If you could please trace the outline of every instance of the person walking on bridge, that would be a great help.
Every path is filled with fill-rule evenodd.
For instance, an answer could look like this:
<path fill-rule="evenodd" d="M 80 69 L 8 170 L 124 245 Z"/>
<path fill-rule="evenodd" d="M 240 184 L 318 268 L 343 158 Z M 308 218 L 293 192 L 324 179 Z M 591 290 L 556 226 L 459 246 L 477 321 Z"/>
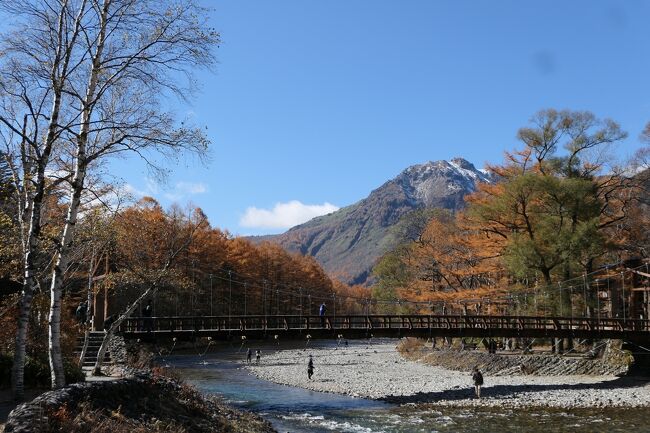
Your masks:
<path fill-rule="evenodd" d="M 81 301 L 75 311 L 75 316 L 80 325 L 85 325 L 85 324 L 87 320 L 87 301 Z"/>
<path fill-rule="evenodd" d="M 142 313 L 144 324 L 144 330 L 147 332 L 151 332 L 153 329 L 153 322 L 152 315 L 153 311 L 152 302 L 150 298 L 147 302 L 146 306 L 142 309 Z"/>
<path fill-rule="evenodd" d="M 319 314 L 322 328 L 325 328 L 325 319 L 326 307 L 325 303 L 322 303 L 320 306 L 319 310 Z"/>
<path fill-rule="evenodd" d="M 475 368 L 474 366 L 472 377 L 475 389 L 475 393 L 477 398 L 480 399 L 480 394 L 481 388 L 484 382 L 482 373 L 480 371 L 477 365 Z"/>

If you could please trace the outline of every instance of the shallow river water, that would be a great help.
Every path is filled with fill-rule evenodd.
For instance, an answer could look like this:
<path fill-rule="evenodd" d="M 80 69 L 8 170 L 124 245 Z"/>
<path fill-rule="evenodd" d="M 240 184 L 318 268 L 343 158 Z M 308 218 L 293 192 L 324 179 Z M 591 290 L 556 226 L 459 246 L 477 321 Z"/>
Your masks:
<path fill-rule="evenodd" d="M 535 432 L 544 433 L 569 431 L 574 432 L 650 432 L 650 414 L 648 409 L 604 409 L 563 411 L 543 409 L 517 410 L 489 408 L 484 409 L 468 408 L 438 408 L 434 410 L 426 410 L 411 406 L 399 406 L 371 400 L 311 391 L 277 384 L 258 379 L 242 367 L 245 350 L 229 347 L 204 356 L 178 355 L 161 359 L 161 363 L 174 368 L 185 379 L 203 392 L 220 396 L 234 406 L 255 412 L 271 422 L 279 432 L 303 433 L 346 432 L 358 433 L 455 432 Z M 276 347 L 266 347 L 262 349 L 265 354 Z"/>

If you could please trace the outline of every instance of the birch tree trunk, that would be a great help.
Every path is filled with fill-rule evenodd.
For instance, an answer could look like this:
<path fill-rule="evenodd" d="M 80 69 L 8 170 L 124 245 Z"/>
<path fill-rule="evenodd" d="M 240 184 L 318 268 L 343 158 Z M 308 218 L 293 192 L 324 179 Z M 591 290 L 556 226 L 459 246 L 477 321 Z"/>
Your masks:
<path fill-rule="evenodd" d="M 51 90 L 51 108 L 49 113 L 34 111 L 32 102 L 27 94 L 22 95 L 29 106 L 35 134 L 33 140 L 28 137 L 26 128 L 28 116 L 26 115 L 21 135 L 20 158 L 23 168 L 23 213 L 29 213 L 29 224 L 23 224 L 22 230 L 23 234 L 24 277 L 16 335 L 16 341 L 12 371 L 12 386 L 14 397 L 21 400 L 24 396 L 24 368 L 29 319 L 33 299 L 38 283 L 36 275 L 36 253 L 40 251 L 39 240 L 41 229 L 41 214 L 47 185 L 45 173 L 50 163 L 50 158 L 59 137 L 61 127 L 59 123 L 62 110 L 62 97 L 69 75 L 69 67 L 73 47 L 79 34 L 81 21 L 86 7 L 86 0 L 81 2 L 73 24 L 68 21 L 71 16 L 67 0 L 61 0 L 55 12 L 56 24 L 49 28 L 46 14 L 34 14 L 39 24 L 51 29 L 50 38 L 44 47 L 52 49 L 51 65 L 47 75 L 47 85 Z M 46 133 L 42 139 L 38 132 L 37 124 L 41 116 L 48 120 Z M 39 64 L 32 69 L 25 70 L 25 76 L 38 80 L 45 76 L 39 76 L 37 71 Z M 17 51 L 31 51 L 17 40 Z M 15 131 L 7 119 L 2 118 L 2 123 Z"/>
<path fill-rule="evenodd" d="M 34 255 L 37 250 L 41 222 L 40 218 L 45 184 L 44 167 L 39 169 L 36 183 L 37 189 L 32 199 L 24 205 L 29 207 L 29 227 L 26 234 L 24 257 L 24 278 L 22 287 L 17 328 L 11 379 L 14 398 L 21 401 L 24 397 L 24 369 L 26 353 L 27 336 L 32 303 L 37 283 L 35 276 Z M 58 108 L 58 104 L 55 99 L 54 107 Z"/>
<path fill-rule="evenodd" d="M 65 378 L 60 341 L 61 299 L 64 271 L 68 267 L 70 249 L 71 249 L 75 225 L 77 221 L 77 217 L 81 196 L 85 174 L 85 166 L 80 166 L 77 170 L 72 184 L 73 188 L 70 204 L 62 237 L 60 248 L 57 254 L 53 272 L 50 293 L 51 298 L 50 302 L 49 325 L 49 340 L 48 344 L 50 369 L 51 375 L 51 385 L 53 389 L 59 388 L 65 386 Z"/>
<path fill-rule="evenodd" d="M 38 249 L 38 240 L 41 229 L 41 213 L 45 189 L 45 171 L 54 142 L 61 102 L 61 88 L 55 93 L 52 106 L 52 114 L 45 143 L 44 150 L 38 165 L 36 180 L 34 184 L 35 192 L 31 200 L 30 209 L 31 207 L 29 226 L 25 242 L 26 250 L 24 254 L 24 278 L 21 296 L 20 308 L 17 327 L 16 340 L 12 370 L 12 387 L 15 400 L 22 400 L 24 396 L 24 370 L 28 327 L 32 302 L 37 284 L 35 277 L 35 260 L 34 256 Z"/>
<path fill-rule="evenodd" d="M 85 97 L 82 102 L 80 131 L 77 141 L 74 174 L 70 189 L 71 194 L 68 211 L 59 247 L 55 259 L 55 264 L 52 276 L 50 292 L 49 336 L 48 347 L 52 390 L 65 386 L 65 376 L 60 342 L 61 300 L 64 272 L 70 262 L 70 255 L 81 198 L 83 192 L 85 188 L 85 180 L 88 161 L 86 152 L 92 112 L 91 108 L 95 101 L 98 78 L 106 34 L 106 18 L 111 4 L 111 0 L 105 0 L 101 13 L 99 34 L 97 46 L 93 59 Z"/>
<path fill-rule="evenodd" d="M 45 165 L 41 165 L 38 171 L 36 184 L 37 190 L 31 201 L 31 209 L 29 227 L 25 244 L 26 248 L 24 255 L 24 278 L 21 295 L 12 373 L 12 386 L 14 398 L 21 400 L 24 396 L 24 371 L 27 337 L 32 302 L 38 283 L 35 277 L 35 261 L 34 256 L 38 249 L 38 240 L 41 229 L 41 213 L 45 187 Z M 54 107 L 58 112 L 59 99 L 55 97 Z M 53 116 L 52 123 L 56 124 L 58 116 Z"/>

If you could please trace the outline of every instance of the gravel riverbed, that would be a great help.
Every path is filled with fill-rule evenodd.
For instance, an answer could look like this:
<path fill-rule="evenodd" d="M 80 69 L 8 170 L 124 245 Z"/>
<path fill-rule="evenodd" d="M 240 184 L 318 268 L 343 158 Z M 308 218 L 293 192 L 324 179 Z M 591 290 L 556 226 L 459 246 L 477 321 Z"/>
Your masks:
<path fill-rule="evenodd" d="M 520 407 L 587 408 L 602 407 L 639 407 L 650 406 L 650 380 L 630 377 L 573 375 L 557 376 L 530 376 L 524 375 L 492 376 L 486 375 L 481 400 L 474 399 L 471 372 L 459 372 L 406 360 L 398 353 L 394 342 L 363 345 L 356 344 L 334 348 L 315 348 L 284 350 L 264 355 L 260 363 L 247 366 L 251 372 L 259 378 L 277 383 L 313 390 L 388 401 L 400 404 L 424 404 L 438 406 L 485 406 Z M 310 381 L 307 376 L 307 364 L 310 353 L 314 358 L 315 374 Z"/>

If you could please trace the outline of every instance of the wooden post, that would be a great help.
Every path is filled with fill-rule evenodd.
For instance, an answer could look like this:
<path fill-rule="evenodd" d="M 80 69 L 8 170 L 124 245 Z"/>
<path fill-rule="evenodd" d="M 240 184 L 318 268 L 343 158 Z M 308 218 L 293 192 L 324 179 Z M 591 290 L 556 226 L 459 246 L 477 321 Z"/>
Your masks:
<path fill-rule="evenodd" d="M 92 325 L 92 329 L 93 331 L 97 331 L 97 297 L 95 294 L 93 297 L 93 320 L 91 321 Z"/>
<path fill-rule="evenodd" d="M 105 285 L 104 290 L 104 297 L 103 301 L 104 305 L 103 318 L 102 323 L 105 321 L 108 316 L 108 289 Z"/>

